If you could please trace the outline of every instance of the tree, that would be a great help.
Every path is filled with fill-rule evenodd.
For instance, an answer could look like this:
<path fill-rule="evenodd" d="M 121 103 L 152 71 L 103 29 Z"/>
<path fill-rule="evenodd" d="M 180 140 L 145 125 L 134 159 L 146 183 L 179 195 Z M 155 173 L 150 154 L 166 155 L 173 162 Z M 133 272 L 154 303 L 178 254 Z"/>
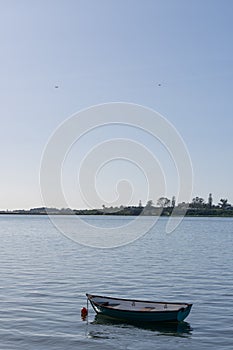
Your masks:
<path fill-rule="evenodd" d="M 203 198 L 196 196 L 198 197 L 193 198 L 192 202 L 190 206 L 194 208 L 203 208 L 205 206 L 205 202 Z"/>
<path fill-rule="evenodd" d="M 152 200 L 148 200 L 147 205 L 146 203 L 146 208 L 151 208 L 153 205 L 153 201 Z"/>
<path fill-rule="evenodd" d="M 226 209 L 226 208 L 231 206 L 228 202 L 227 204 L 228 200 L 226 199 L 220 199 L 219 205 L 221 208 L 222 209 Z"/>
<path fill-rule="evenodd" d="M 174 209 L 175 206 L 175 202 L 176 202 L 175 196 L 173 196 L 171 201 L 171 205 Z"/>
<path fill-rule="evenodd" d="M 170 202 L 170 200 L 168 198 L 164 197 L 160 197 L 157 202 L 157 205 L 161 207 L 165 207 L 169 206 Z"/>

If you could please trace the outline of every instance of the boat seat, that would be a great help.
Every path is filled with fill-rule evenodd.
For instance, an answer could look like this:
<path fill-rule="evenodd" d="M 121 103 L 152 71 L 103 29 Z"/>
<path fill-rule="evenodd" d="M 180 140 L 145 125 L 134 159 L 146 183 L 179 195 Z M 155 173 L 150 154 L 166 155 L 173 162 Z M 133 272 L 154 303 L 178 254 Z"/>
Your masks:
<path fill-rule="evenodd" d="M 113 307 L 119 306 L 121 304 L 117 303 L 109 303 L 108 306 Z"/>
<path fill-rule="evenodd" d="M 120 305 L 119 303 L 104 302 L 100 302 L 98 303 L 102 306 L 107 306 L 114 307 Z"/>
<path fill-rule="evenodd" d="M 141 311 L 151 311 L 155 309 L 155 307 L 144 307 L 139 310 Z"/>

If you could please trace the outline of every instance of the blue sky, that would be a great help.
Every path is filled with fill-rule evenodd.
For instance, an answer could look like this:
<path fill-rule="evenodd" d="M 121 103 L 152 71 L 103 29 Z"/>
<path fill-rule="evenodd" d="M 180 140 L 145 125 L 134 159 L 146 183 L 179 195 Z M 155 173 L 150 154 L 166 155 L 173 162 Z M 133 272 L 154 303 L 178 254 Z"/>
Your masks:
<path fill-rule="evenodd" d="M 232 45 L 233 25 L 232 19 L 233 3 L 229 0 L 144 0 L 104 0 L 48 1 L 10 0 L 0 2 L 0 46 L 0 116 L 1 120 L 0 137 L 1 171 L 0 194 L 0 209 L 28 208 L 42 205 L 39 181 L 40 163 L 44 148 L 52 132 L 70 116 L 82 109 L 97 104 L 118 101 L 140 104 L 156 110 L 170 121 L 181 135 L 189 151 L 192 160 L 194 176 L 193 194 L 207 198 L 210 191 L 216 204 L 220 198 L 227 198 L 233 204 L 232 180 L 233 168 L 232 160 L 233 102 L 233 49 Z M 145 183 L 140 173 L 133 178 L 137 190 L 131 202 L 138 203 L 139 199 L 145 199 Z M 104 181 L 98 178 L 99 190 L 108 197 L 113 185 L 110 171 Z M 121 161 L 118 166 L 120 177 L 132 174 L 131 166 Z M 71 201 L 74 207 L 86 207 L 77 193 L 76 200 Z M 72 163 L 76 170 L 78 165 L 71 162 L 66 170 L 67 180 Z M 108 137 L 115 137 L 116 130 L 109 130 Z M 170 197 L 173 193 L 172 182 L 167 193 Z M 140 135 L 141 142 L 148 144 L 149 140 Z M 86 147 L 81 143 L 78 149 L 85 153 Z M 53 87 L 59 85 L 58 90 Z"/>

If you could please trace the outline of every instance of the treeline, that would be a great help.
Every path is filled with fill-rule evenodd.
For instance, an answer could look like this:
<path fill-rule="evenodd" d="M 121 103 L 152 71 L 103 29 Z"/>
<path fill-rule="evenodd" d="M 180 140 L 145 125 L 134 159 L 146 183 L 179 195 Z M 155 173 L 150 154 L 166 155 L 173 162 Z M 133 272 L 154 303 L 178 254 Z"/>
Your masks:
<path fill-rule="evenodd" d="M 226 198 L 221 198 L 218 204 L 213 204 L 212 194 L 210 194 L 206 202 L 202 197 L 194 197 L 191 203 L 184 202 L 176 204 L 175 195 L 170 199 L 161 196 L 157 201 L 156 206 L 151 199 L 143 206 L 140 200 L 138 206 L 134 206 L 106 207 L 104 204 L 101 209 L 79 209 L 61 208 L 63 209 L 40 207 L 42 208 L 34 208 L 27 210 L 0 211 L 0 214 L 34 215 L 112 215 L 135 216 L 141 215 L 146 216 L 169 216 L 172 214 L 178 216 L 210 216 L 229 217 L 233 217 L 233 207 Z"/>

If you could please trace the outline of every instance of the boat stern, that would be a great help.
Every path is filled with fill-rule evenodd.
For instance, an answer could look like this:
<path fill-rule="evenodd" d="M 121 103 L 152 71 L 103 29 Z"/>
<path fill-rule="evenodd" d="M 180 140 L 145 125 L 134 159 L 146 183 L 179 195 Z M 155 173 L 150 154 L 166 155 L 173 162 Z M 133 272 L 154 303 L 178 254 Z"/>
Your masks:
<path fill-rule="evenodd" d="M 183 308 L 181 308 L 177 314 L 177 321 L 179 321 L 179 322 L 184 320 L 189 314 L 191 310 L 192 306 L 192 304 L 188 304 L 187 307 Z"/>

